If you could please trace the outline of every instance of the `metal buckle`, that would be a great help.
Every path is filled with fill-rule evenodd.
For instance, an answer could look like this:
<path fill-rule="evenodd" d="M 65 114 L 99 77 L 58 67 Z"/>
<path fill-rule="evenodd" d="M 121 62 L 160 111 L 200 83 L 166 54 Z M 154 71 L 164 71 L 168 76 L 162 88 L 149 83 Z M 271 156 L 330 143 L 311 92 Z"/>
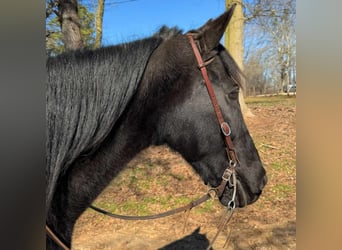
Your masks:
<path fill-rule="evenodd" d="M 229 181 L 231 177 L 231 176 L 233 173 L 233 171 L 231 169 L 227 168 L 226 168 L 222 176 L 222 180 L 227 181 Z"/>
<path fill-rule="evenodd" d="M 231 210 L 234 209 L 235 209 L 236 205 L 234 200 L 230 200 L 227 205 L 227 208 Z"/>
<path fill-rule="evenodd" d="M 232 168 L 236 168 L 235 167 L 237 163 L 236 161 L 230 160 L 229 162 L 229 166 Z"/>
<path fill-rule="evenodd" d="M 230 136 L 231 134 L 231 129 L 228 123 L 226 122 L 222 122 L 220 125 L 222 133 L 226 136 Z M 228 128 L 229 132 L 226 132 L 224 127 Z"/>
<path fill-rule="evenodd" d="M 207 192 L 207 194 L 211 197 L 209 198 L 214 199 L 219 196 L 217 194 L 217 189 L 215 188 L 210 188 Z"/>
<path fill-rule="evenodd" d="M 229 162 L 229 167 L 233 168 L 237 165 L 238 161 L 238 160 L 235 150 L 233 149 L 226 148 L 226 151 Z"/>

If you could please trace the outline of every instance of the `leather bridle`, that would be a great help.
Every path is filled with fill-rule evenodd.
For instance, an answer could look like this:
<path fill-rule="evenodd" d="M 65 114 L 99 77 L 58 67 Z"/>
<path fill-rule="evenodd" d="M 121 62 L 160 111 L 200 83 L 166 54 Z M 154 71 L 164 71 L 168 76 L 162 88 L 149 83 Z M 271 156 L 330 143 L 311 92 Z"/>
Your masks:
<path fill-rule="evenodd" d="M 214 92 L 213 87 L 208 75 L 207 68 L 206 70 L 207 63 L 203 61 L 202 57 L 197 46 L 193 37 L 194 33 L 188 33 L 187 36 L 188 37 L 194 53 L 198 64 L 198 67 L 201 71 L 202 76 L 205 82 L 207 90 L 211 100 L 215 113 L 223 135 L 224 135 L 224 142 L 225 140 L 227 154 L 230 166 L 235 166 L 238 161 L 233 143 L 231 137 L 230 138 L 231 133 L 231 129 L 228 123 L 224 119 L 219 105 L 216 96 Z"/>
<path fill-rule="evenodd" d="M 211 82 L 209 78 L 206 66 L 213 61 L 211 59 L 206 62 L 204 62 L 194 39 L 194 33 L 187 33 L 186 35 L 188 38 L 195 56 L 209 95 L 212 104 L 225 142 L 228 161 L 228 165 L 223 174 L 221 184 L 214 188 L 210 188 L 206 194 L 200 198 L 182 207 L 158 214 L 147 216 L 129 216 L 114 214 L 101 209 L 92 205 L 88 206 L 96 211 L 112 217 L 127 220 L 144 220 L 155 219 L 175 214 L 180 212 L 189 210 L 194 207 L 216 196 L 216 197 L 220 198 L 223 194 L 228 182 L 232 188 L 233 186 L 233 194 L 227 205 L 227 209 L 230 213 L 229 215 L 222 219 L 217 232 L 207 249 L 211 248 L 218 235 L 225 225 L 228 223 L 232 216 L 235 207 L 236 189 L 237 191 L 236 175 L 235 168 L 238 162 L 238 160 L 232 140 L 230 136 L 232 132 L 228 123 L 224 120 L 221 109 L 219 105 Z M 66 250 L 70 249 L 54 234 L 50 228 L 46 225 L 46 234 L 62 248 Z"/>
<path fill-rule="evenodd" d="M 186 33 L 192 48 L 198 64 L 198 67 L 200 70 L 203 78 L 210 98 L 219 124 L 223 135 L 224 141 L 226 145 L 226 151 L 229 163 L 228 167 L 226 168 L 222 177 L 223 180 L 219 186 L 215 188 L 218 197 L 221 197 L 224 191 L 226 184 L 225 179 L 229 179 L 231 175 L 235 175 L 235 167 L 238 162 L 238 160 L 232 140 L 230 136 L 232 131 L 228 123 L 224 120 L 221 109 L 219 105 L 211 82 L 208 75 L 207 69 L 206 67 L 208 63 L 204 62 L 194 39 L 194 33 Z M 235 200 L 230 200 L 233 202 Z"/>
<path fill-rule="evenodd" d="M 208 74 L 206 67 L 208 63 L 204 62 L 194 39 L 194 33 L 188 33 L 187 35 L 197 61 L 198 67 L 201 71 L 202 76 L 205 82 L 207 90 L 213 106 L 215 113 L 223 135 L 226 146 L 226 150 L 227 156 L 229 163 L 223 174 L 221 183 L 217 188 L 213 188 L 216 193 L 217 197 L 221 197 L 223 193 L 228 182 L 233 186 L 233 194 L 230 200 L 227 205 L 228 216 L 224 215 L 218 228 L 217 232 L 207 248 L 207 250 L 211 249 L 213 244 L 224 227 L 231 219 L 235 208 L 235 201 L 237 185 L 236 180 L 236 175 L 235 168 L 238 162 L 238 160 L 232 140 L 230 136 L 232 131 L 228 123 L 224 119 L 219 105 L 210 80 Z M 232 182 L 230 181 L 232 176 Z"/>

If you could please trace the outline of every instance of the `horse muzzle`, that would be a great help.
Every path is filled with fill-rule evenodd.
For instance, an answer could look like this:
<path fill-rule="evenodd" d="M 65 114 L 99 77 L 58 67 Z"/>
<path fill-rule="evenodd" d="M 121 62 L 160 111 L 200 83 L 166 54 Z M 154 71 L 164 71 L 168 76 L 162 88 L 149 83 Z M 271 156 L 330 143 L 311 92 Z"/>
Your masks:
<path fill-rule="evenodd" d="M 251 192 L 250 193 L 249 188 L 245 187 L 243 183 L 237 177 L 236 184 L 236 194 L 234 199 L 235 205 L 236 207 L 240 207 L 241 208 L 251 204 L 257 201 L 259 197 L 262 193 L 262 191 L 267 182 L 267 178 L 266 174 L 263 178 L 262 182 L 259 189 L 255 192 Z M 232 200 L 232 198 L 234 195 L 234 189 L 233 185 L 229 182 L 226 186 L 224 191 L 222 195 L 219 199 L 221 204 L 228 207 L 228 203 Z"/>

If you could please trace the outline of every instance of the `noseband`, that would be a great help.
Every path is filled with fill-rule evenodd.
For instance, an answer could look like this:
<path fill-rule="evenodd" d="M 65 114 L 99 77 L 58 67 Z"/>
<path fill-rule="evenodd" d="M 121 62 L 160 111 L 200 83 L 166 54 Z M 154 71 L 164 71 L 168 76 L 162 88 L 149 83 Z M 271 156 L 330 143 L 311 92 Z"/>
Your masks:
<path fill-rule="evenodd" d="M 214 242 L 222 229 L 229 221 L 232 216 L 235 206 L 236 190 L 237 188 L 235 167 L 238 162 L 238 160 L 232 140 L 230 136 L 232 131 L 228 123 L 224 119 L 210 80 L 207 71 L 206 66 L 214 60 L 210 58 L 208 61 L 204 62 L 194 39 L 194 33 L 187 33 L 186 35 L 188 38 L 195 56 L 204 81 L 220 127 L 225 142 L 228 161 L 228 165 L 223 174 L 221 184 L 214 188 L 210 188 L 206 194 L 197 200 L 190 203 L 182 207 L 165 212 L 160 214 L 148 216 L 125 216 L 111 213 L 91 205 L 89 207 L 96 211 L 112 217 L 127 220 L 144 220 L 155 219 L 168 216 L 177 213 L 188 210 L 206 201 L 211 198 L 215 197 L 221 198 L 228 183 L 233 189 L 233 193 L 231 198 L 227 205 L 227 210 L 231 213 L 226 217 L 225 215 L 222 219 L 217 232 L 207 249 L 211 249 Z M 48 236 L 53 240 L 62 248 L 66 250 L 70 249 L 54 234 L 50 228 L 46 225 L 46 231 Z"/>

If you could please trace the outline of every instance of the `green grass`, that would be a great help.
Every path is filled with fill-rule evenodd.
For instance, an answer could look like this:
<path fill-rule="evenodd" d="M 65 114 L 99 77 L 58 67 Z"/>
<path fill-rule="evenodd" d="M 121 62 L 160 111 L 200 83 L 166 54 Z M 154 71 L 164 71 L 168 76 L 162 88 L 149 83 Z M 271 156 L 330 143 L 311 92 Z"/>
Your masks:
<path fill-rule="evenodd" d="M 141 194 L 132 196 L 118 203 L 109 199 L 104 200 L 100 199 L 95 202 L 94 205 L 107 211 L 118 214 L 142 216 L 155 214 L 186 205 L 199 197 L 174 196 L 170 194 L 155 194 L 148 191 L 152 188 L 156 188 L 165 186 L 176 181 L 183 181 L 187 177 L 181 174 L 167 173 L 156 175 L 150 170 L 157 166 L 154 161 L 144 160 L 133 167 L 122 172 L 117 179 L 113 181 L 112 186 L 127 186 L 137 194 Z M 212 203 L 208 203 L 199 207 L 198 213 L 203 213 L 208 211 L 212 211 Z"/>
<path fill-rule="evenodd" d="M 283 164 L 282 164 L 278 162 L 273 162 L 272 164 L 271 162 L 271 167 L 275 170 L 281 170 L 283 168 Z"/>
<path fill-rule="evenodd" d="M 290 158 L 278 160 L 275 160 L 270 164 L 271 168 L 277 171 L 282 171 L 286 172 L 295 170 L 296 162 L 296 160 L 292 158 L 288 157 Z"/>
<path fill-rule="evenodd" d="M 204 214 L 213 212 L 215 209 L 215 205 L 218 206 L 218 204 L 215 204 L 219 202 L 216 200 L 210 199 L 212 200 L 209 200 L 204 203 L 200 206 L 198 207 L 193 209 L 192 211 L 193 211 L 198 214 Z"/>
<path fill-rule="evenodd" d="M 276 194 L 278 198 L 286 198 L 291 194 L 295 192 L 295 187 L 293 185 L 285 184 L 276 184 L 272 189 Z"/>
<path fill-rule="evenodd" d="M 94 205 L 107 211 L 114 213 L 126 215 L 133 215 L 140 216 L 156 214 L 156 213 L 163 212 L 186 205 L 200 197 L 193 198 L 185 197 L 176 197 L 169 195 L 163 197 L 159 196 L 153 197 L 146 197 L 141 200 L 131 199 L 125 201 L 117 205 L 115 202 L 98 202 L 94 203 Z M 200 214 L 212 212 L 214 208 L 214 200 L 209 200 L 200 206 L 192 209 L 195 213 Z M 160 211 L 156 211 L 154 207 L 158 207 Z"/>

